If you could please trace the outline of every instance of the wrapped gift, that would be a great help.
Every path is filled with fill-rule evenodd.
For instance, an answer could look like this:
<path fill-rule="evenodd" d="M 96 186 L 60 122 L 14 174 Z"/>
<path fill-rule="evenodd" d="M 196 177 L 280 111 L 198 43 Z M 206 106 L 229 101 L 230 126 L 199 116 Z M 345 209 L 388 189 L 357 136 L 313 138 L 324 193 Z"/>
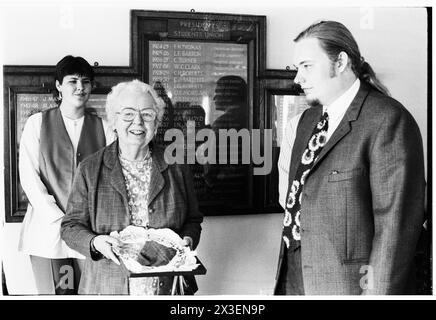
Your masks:
<path fill-rule="evenodd" d="M 201 264 L 197 258 L 196 252 L 191 250 L 189 247 L 181 245 L 182 240 L 179 235 L 170 229 L 166 228 L 160 229 L 147 229 L 143 227 L 135 226 L 129 226 L 119 232 L 115 231 L 109 234 L 119 240 L 119 245 L 113 246 L 113 250 L 120 259 L 122 266 L 127 273 L 129 280 L 129 294 L 134 295 L 145 295 L 168 294 L 184 294 L 185 281 L 183 275 L 205 274 L 206 270 Z"/>
<path fill-rule="evenodd" d="M 109 234 L 118 239 L 121 245 L 113 247 L 113 251 L 118 255 L 125 266 L 131 273 L 137 273 L 179 271 L 188 271 L 193 270 L 198 267 L 196 256 L 196 252 L 187 247 L 180 244 L 182 240 L 179 235 L 170 229 L 166 228 L 160 229 L 148 229 L 136 226 L 129 226 L 119 232 L 115 231 Z"/>

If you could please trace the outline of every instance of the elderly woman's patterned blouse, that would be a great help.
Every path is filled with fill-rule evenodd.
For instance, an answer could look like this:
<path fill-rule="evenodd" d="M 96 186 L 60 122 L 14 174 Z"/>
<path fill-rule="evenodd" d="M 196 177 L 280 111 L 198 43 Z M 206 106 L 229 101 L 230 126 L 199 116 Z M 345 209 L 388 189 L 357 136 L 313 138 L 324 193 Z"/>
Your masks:
<path fill-rule="evenodd" d="M 148 227 L 148 197 L 151 173 L 152 159 L 150 155 L 143 160 L 135 161 L 128 160 L 119 155 L 119 158 L 125 180 L 126 188 L 127 190 L 128 202 L 131 224 L 138 226 Z"/>
<path fill-rule="evenodd" d="M 148 214 L 148 198 L 152 163 L 151 152 L 144 160 L 136 161 L 128 160 L 119 155 L 119 158 L 126 185 L 131 224 L 137 226 L 148 227 L 148 223 L 149 219 Z M 139 278 L 130 278 L 129 283 L 129 291 L 130 295 L 156 295 L 158 291 L 159 277 L 141 277 Z"/>

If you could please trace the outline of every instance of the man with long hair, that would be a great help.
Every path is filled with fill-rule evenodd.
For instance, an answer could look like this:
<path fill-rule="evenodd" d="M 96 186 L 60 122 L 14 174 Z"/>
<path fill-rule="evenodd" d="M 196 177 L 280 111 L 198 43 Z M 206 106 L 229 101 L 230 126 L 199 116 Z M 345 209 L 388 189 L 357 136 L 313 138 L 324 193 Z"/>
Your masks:
<path fill-rule="evenodd" d="M 348 294 L 413 294 L 413 258 L 423 222 L 425 185 L 422 141 L 419 129 L 412 115 L 397 101 L 390 97 L 387 90 L 376 77 L 371 67 L 361 55 L 357 43 L 349 30 L 343 24 L 333 21 L 322 21 L 312 25 L 299 34 L 295 40 L 294 66 L 298 69 L 295 81 L 304 91 L 310 108 L 290 121 L 281 148 L 279 167 L 280 202 L 285 210 L 279 264 L 275 294 L 322 294 L 329 295 Z"/>

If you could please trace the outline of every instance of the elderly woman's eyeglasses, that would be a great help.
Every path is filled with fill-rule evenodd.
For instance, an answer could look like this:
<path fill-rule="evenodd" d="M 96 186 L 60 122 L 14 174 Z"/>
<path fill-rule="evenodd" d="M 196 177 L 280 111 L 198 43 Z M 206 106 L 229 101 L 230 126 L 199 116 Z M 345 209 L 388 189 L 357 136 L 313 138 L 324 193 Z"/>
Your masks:
<path fill-rule="evenodd" d="M 120 112 L 115 113 L 120 114 L 122 120 L 127 121 L 133 121 L 138 113 L 139 113 L 144 122 L 150 122 L 155 120 L 157 116 L 157 114 L 155 111 L 148 109 L 140 111 L 135 109 L 125 109 Z"/>

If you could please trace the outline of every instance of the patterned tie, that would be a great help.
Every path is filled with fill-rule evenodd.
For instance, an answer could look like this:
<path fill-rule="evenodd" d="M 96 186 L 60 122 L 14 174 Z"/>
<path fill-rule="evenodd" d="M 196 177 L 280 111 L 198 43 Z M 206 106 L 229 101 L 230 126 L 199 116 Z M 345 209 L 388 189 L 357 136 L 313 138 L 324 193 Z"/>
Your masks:
<path fill-rule="evenodd" d="M 286 200 L 285 216 L 283 222 L 283 239 L 288 249 L 297 249 L 300 245 L 300 220 L 301 198 L 302 191 L 304 184 L 306 178 L 322 149 L 325 145 L 327 141 L 328 119 L 328 115 L 325 111 L 315 127 L 302 156 L 301 160 L 297 169 L 294 180 L 289 179 L 289 184 Z"/>

